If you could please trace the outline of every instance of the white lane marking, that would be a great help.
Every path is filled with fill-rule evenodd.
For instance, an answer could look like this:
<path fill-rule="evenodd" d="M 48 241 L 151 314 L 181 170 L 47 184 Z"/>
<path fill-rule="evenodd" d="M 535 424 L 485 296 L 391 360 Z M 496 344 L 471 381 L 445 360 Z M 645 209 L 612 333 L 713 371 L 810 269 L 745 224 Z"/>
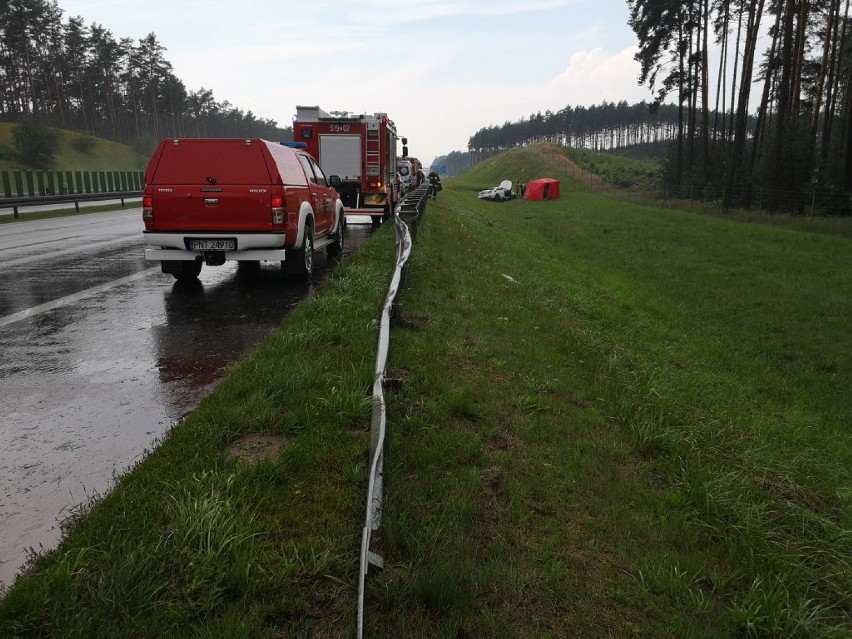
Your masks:
<path fill-rule="evenodd" d="M 5 316 L 0 318 L 0 328 L 34 316 L 103 292 L 115 287 L 141 279 L 153 273 L 160 271 L 160 267 L 153 267 L 103 284 L 80 291 L 76 293 Z"/>

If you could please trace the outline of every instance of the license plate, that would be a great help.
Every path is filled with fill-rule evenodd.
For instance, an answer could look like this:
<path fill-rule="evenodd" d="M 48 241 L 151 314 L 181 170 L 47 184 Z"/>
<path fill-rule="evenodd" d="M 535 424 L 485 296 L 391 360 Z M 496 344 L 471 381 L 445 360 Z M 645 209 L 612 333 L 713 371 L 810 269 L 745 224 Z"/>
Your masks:
<path fill-rule="evenodd" d="M 194 250 L 198 251 L 205 250 L 235 250 L 236 243 L 234 239 L 197 239 L 189 241 L 190 250 Z"/>

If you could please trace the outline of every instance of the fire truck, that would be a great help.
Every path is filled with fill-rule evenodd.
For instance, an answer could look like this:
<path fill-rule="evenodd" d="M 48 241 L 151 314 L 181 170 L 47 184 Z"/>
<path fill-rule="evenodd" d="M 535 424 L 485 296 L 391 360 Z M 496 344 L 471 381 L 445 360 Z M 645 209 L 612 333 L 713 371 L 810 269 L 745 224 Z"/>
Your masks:
<path fill-rule="evenodd" d="M 415 190 L 425 178 L 422 167 L 422 163 L 415 157 L 408 155 L 407 138 L 401 138 L 403 145 L 403 156 L 397 159 L 397 173 L 399 177 L 402 193 Z"/>
<path fill-rule="evenodd" d="M 306 143 L 308 152 L 317 159 L 326 175 L 339 175 L 342 182 L 339 192 L 346 216 L 362 215 L 371 216 L 374 228 L 390 217 L 399 197 L 399 188 L 396 177 L 396 160 L 397 132 L 394 124 L 385 113 L 364 114 L 338 113 L 331 114 L 324 111 L 318 106 L 296 106 L 297 113 L 294 122 L 294 141 Z"/>

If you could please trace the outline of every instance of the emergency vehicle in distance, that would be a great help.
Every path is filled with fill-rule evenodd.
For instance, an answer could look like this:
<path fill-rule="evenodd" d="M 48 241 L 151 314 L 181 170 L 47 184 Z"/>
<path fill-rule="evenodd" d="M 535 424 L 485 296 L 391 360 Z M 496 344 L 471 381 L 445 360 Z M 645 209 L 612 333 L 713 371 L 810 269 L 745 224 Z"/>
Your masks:
<path fill-rule="evenodd" d="M 407 138 L 401 138 L 403 145 L 403 156 L 397 159 L 397 173 L 399 177 L 402 195 L 417 188 L 425 179 L 425 175 L 423 172 L 422 164 L 419 159 L 408 155 Z"/>
<path fill-rule="evenodd" d="M 393 121 L 389 119 L 386 113 L 362 114 L 329 114 L 317 106 L 297 106 L 293 128 L 295 141 L 305 143 L 308 151 L 317 161 L 327 175 L 338 175 L 341 179 L 339 193 L 346 215 L 370 215 L 374 227 L 379 226 L 383 220 L 389 219 L 399 199 L 399 189 L 396 178 L 396 160 L 397 132 Z"/>

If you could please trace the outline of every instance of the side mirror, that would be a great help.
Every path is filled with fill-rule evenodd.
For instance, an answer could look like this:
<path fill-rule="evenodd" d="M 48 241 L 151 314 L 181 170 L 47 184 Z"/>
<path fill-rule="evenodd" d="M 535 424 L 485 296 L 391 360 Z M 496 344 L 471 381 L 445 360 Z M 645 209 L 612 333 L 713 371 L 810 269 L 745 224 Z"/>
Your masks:
<path fill-rule="evenodd" d="M 342 181 L 339 175 L 330 175 L 328 181 L 330 186 L 336 190 L 340 191 L 342 185 Z"/>

